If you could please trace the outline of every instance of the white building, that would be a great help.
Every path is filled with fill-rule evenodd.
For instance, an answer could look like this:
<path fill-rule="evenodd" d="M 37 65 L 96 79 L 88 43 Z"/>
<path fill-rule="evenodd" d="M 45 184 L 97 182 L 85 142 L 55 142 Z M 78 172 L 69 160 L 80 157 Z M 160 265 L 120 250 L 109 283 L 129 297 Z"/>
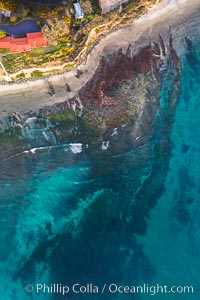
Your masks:
<path fill-rule="evenodd" d="M 10 17 L 11 13 L 11 11 L 3 10 L 5 9 L 0 9 L 0 14 L 1 14 L 7 17 Z"/>
<path fill-rule="evenodd" d="M 82 11 L 82 10 L 81 6 L 79 2 L 75 2 L 77 3 L 73 3 L 74 8 L 75 12 L 75 18 L 78 19 L 82 19 L 84 15 Z"/>

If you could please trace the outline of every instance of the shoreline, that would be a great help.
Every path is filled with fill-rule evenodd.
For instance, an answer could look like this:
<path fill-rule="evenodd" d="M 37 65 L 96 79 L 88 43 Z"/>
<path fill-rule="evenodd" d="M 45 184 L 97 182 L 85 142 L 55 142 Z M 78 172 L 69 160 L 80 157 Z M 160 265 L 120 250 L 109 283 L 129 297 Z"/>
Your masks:
<path fill-rule="evenodd" d="M 109 60 L 109 54 L 117 51 L 121 48 L 125 51 L 131 43 L 132 54 L 135 55 L 142 48 L 149 44 L 151 40 L 157 40 L 160 33 L 163 37 L 169 37 L 170 27 L 174 41 L 174 46 L 178 54 L 181 55 L 181 51 L 180 42 L 188 31 L 189 35 L 194 22 L 196 27 L 200 26 L 200 5 L 197 0 L 172 0 L 174 1 L 164 0 L 158 4 L 150 11 L 146 13 L 126 26 L 116 31 L 110 33 L 101 39 L 98 44 L 94 46 L 86 58 L 76 67 L 69 71 L 54 74 L 34 80 L 28 80 L 25 82 L 13 82 L 0 84 L 0 114 L 8 114 L 16 112 L 20 114 L 24 114 L 34 110 L 38 110 L 43 107 L 52 105 L 56 103 L 62 102 L 73 97 L 78 94 L 79 90 L 93 77 L 101 57 L 106 56 Z M 55 92 L 53 96 L 49 94 L 49 85 L 53 86 Z M 84 74 L 77 78 L 77 70 L 79 70 Z M 66 91 L 66 84 L 70 87 L 71 92 Z"/>

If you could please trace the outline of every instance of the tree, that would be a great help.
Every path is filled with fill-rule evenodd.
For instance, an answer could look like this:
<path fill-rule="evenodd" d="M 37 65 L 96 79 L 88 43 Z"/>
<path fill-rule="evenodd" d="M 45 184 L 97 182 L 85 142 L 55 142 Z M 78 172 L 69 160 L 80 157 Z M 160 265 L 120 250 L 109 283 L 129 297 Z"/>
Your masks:
<path fill-rule="evenodd" d="M 0 0 L 0 9 L 3 9 L 8 11 L 12 11 L 16 8 L 16 4 L 15 1 L 11 0 Z"/>
<path fill-rule="evenodd" d="M 0 38 L 2 38 L 6 36 L 6 32 L 4 30 L 0 29 Z"/>
<path fill-rule="evenodd" d="M 16 13 L 12 13 L 10 16 L 10 22 L 13 23 L 17 22 L 17 14 Z"/>
<path fill-rule="evenodd" d="M 47 18 L 50 12 L 50 8 L 46 5 L 42 5 L 38 7 L 37 10 L 37 16 L 39 16 L 41 18 Z"/>
<path fill-rule="evenodd" d="M 35 78 L 38 77 L 42 77 L 43 75 L 43 74 L 40 70 L 36 70 L 32 72 L 31 75 L 31 76 Z"/>
<path fill-rule="evenodd" d="M 22 72 L 15 77 L 18 79 L 24 79 L 25 77 L 25 76 L 24 72 Z"/>

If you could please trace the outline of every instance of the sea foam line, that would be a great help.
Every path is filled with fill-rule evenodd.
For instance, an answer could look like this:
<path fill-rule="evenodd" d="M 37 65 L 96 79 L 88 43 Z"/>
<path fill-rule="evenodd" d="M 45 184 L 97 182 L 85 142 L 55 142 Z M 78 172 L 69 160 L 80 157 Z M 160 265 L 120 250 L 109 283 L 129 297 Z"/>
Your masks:
<path fill-rule="evenodd" d="M 83 150 L 83 146 L 85 146 L 81 143 L 70 143 L 68 144 L 58 145 L 48 146 L 44 146 L 32 148 L 28 150 L 26 150 L 22 152 L 17 153 L 1 160 L 1 162 L 9 160 L 9 159 L 17 157 L 24 154 L 31 154 L 29 153 L 35 154 L 40 150 L 44 150 L 60 148 L 68 148 L 65 150 L 69 150 L 74 154 L 78 154 L 82 152 Z M 88 146 L 86 143 L 85 147 L 88 148 Z"/>

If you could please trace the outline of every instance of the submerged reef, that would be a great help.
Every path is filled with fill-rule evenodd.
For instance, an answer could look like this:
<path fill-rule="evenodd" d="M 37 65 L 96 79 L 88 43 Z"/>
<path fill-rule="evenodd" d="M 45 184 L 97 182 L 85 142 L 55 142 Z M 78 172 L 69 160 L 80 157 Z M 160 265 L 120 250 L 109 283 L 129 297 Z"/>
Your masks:
<path fill-rule="evenodd" d="M 36 82 L 24 84 L 15 92 L 15 85 L 11 85 L 10 95 L 6 94 L 10 86 L 2 87 L 2 99 L 0 133 L 0 153 L 1 169 L 0 176 L 2 207 L 2 221 L 1 225 L 2 239 L 2 295 L 7 295 L 7 287 L 11 286 L 10 298 L 26 299 L 27 295 L 24 289 L 30 282 L 34 289 L 31 298 L 44 298 L 43 294 L 36 296 L 35 289 L 36 283 L 42 282 L 46 284 L 57 283 L 71 286 L 76 282 L 82 284 L 93 283 L 103 287 L 105 283 L 115 282 L 121 285 L 166 284 L 170 286 L 191 285 L 198 289 L 199 243 L 199 138 L 198 126 L 200 113 L 198 104 L 200 75 L 198 71 L 200 63 L 199 40 L 196 31 L 199 15 L 199 11 L 193 16 L 186 12 L 190 5 L 186 5 L 183 15 L 179 10 L 170 20 L 175 25 L 169 29 L 169 10 L 165 19 L 160 17 L 160 11 L 156 14 L 160 25 L 150 26 L 144 36 L 135 23 L 127 29 L 129 33 L 124 41 L 121 33 L 107 40 L 88 57 L 85 65 L 80 65 L 79 71 L 74 71 L 66 76 L 62 74 L 53 79 L 47 78 L 40 83 L 41 89 L 35 94 Z M 126 299 L 144 299 L 146 295 L 129 294 Z M 45 297 L 59 299 L 64 297 L 58 294 L 52 295 L 46 293 Z M 8 99 L 16 112 L 12 114 L 10 108 L 5 105 Z M 97 300 L 102 299 L 102 293 L 92 295 L 92 299 Z M 70 292 L 67 296 L 72 300 L 80 297 Z M 93 58 L 98 56 L 102 55 L 97 67 Z M 115 294 L 112 298 L 124 299 L 124 294 Z M 127 37 L 134 36 L 130 45 Z M 27 108 L 20 110 L 22 101 Z M 111 294 L 105 293 L 105 299 L 109 298 Z M 138 20 L 138 25 L 142 24 L 142 20 Z M 38 107 L 42 103 L 46 107 Z M 89 298 L 86 293 L 83 298 Z M 119 35 L 121 44 L 119 49 Z"/>

